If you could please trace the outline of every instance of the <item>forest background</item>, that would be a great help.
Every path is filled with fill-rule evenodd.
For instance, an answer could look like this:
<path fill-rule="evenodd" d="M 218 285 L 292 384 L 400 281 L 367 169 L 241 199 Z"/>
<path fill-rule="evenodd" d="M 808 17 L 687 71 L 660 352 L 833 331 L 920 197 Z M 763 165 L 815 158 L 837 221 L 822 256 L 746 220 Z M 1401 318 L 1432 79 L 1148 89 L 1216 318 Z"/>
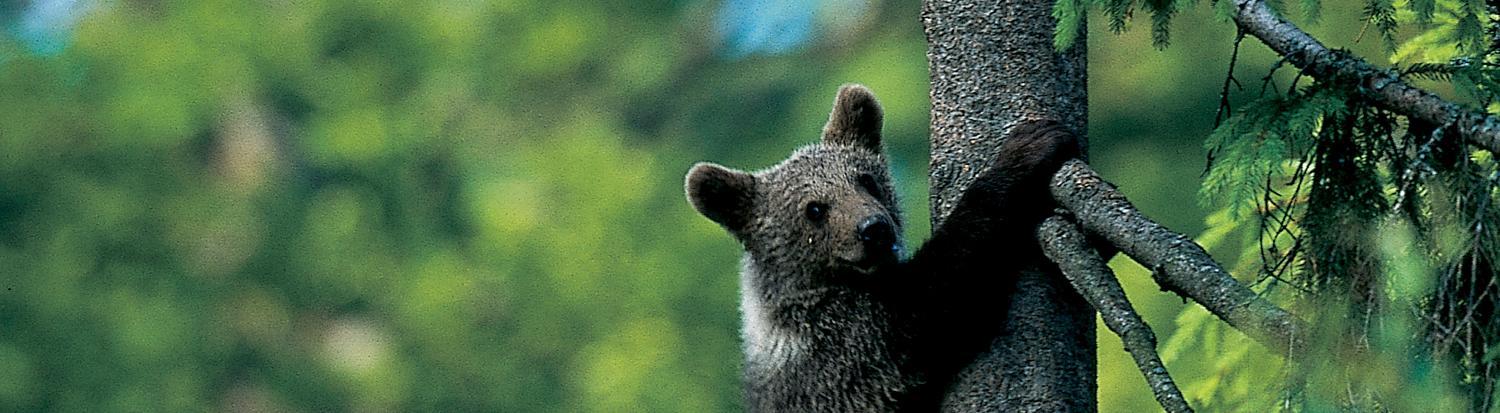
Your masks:
<path fill-rule="evenodd" d="M 863 82 L 879 95 L 887 110 L 886 137 L 914 243 L 927 237 L 928 82 L 926 49 L 915 1 L 763 0 L 601 2 L 577 0 L 429 1 L 35 0 L 0 4 L 0 387 L 0 410 L 121 411 L 730 411 L 739 409 L 738 247 L 721 229 L 694 213 L 682 197 L 682 175 L 693 162 L 707 160 L 747 169 L 765 168 L 816 138 L 838 84 Z M 1099 15 L 1090 15 L 1088 39 L 1091 164 L 1150 217 L 1182 233 L 1203 234 L 1209 212 L 1197 198 L 1236 29 L 1204 3 L 1174 17 L 1170 48 L 1153 48 L 1149 20 L 1133 21 L 1117 36 Z M 1184 329 L 1205 312 L 1154 286 L 1147 271 L 1123 256 L 1111 262 L 1138 309 L 1165 342 L 1168 365 L 1195 404 L 1228 406 L 1266 390 L 1265 383 L 1219 379 L 1229 372 L 1271 368 L 1239 333 Z M 1099 407 L 1106 412 L 1154 411 L 1156 404 L 1117 337 L 1099 325 Z M 1293 20 L 1325 42 L 1387 65 L 1397 54 L 1364 26 L 1359 2 L 1327 2 L 1318 21 Z M 1281 92 L 1295 74 L 1285 69 L 1261 86 L 1277 59 L 1258 42 L 1246 41 L 1236 67 L 1235 103 Z M 1225 263 L 1239 262 L 1239 237 L 1210 249 Z"/>

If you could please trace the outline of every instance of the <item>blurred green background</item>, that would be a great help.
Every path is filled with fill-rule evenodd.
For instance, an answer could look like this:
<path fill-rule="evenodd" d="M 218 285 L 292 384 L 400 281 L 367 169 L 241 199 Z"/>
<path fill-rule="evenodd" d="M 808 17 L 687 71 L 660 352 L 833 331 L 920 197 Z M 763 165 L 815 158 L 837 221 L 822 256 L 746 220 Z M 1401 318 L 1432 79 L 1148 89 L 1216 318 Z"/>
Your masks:
<path fill-rule="evenodd" d="M 844 0 L 594 1 L 36 0 L 0 3 L 0 347 L 0 411 L 730 411 L 738 409 L 737 243 L 683 201 L 681 177 L 694 161 L 710 160 L 749 170 L 768 166 L 815 139 L 837 86 L 854 81 L 872 86 L 887 108 L 887 141 L 915 240 L 925 239 L 928 99 L 925 47 L 916 1 Z M 1194 200 L 1235 31 L 1202 5 L 1173 20 L 1173 46 L 1157 51 L 1145 26 L 1116 37 L 1096 22 L 1089 31 L 1092 164 L 1151 216 L 1182 233 L 1199 234 L 1206 214 Z M 1156 404 L 1118 341 L 1101 326 L 1099 403 L 1104 412 L 1150 411 Z M 1114 264 L 1133 299 L 1164 340 L 1172 336 L 1179 315 L 1202 311 L 1154 287 L 1141 267 L 1119 257 Z M 1358 4 L 1328 4 L 1313 34 L 1384 61 L 1379 39 L 1359 37 Z M 1274 58 L 1251 38 L 1242 49 L 1235 101 L 1256 97 Z M 1225 366 L 1211 349 L 1169 360 L 1178 378 L 1201 381 L 1231 369 L 1276 368 L 1253 360 Z M 1273 89 L 1291 85 L 1285 69 Z"/>

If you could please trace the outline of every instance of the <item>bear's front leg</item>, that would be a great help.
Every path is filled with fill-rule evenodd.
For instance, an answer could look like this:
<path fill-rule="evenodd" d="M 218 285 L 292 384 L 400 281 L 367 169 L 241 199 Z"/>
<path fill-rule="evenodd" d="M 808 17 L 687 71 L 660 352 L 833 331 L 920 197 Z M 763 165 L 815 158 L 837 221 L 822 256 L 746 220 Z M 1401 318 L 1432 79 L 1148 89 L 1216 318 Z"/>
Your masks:
<path fill-rule="evenodd" d="M 931 243 L 957 245 L 934 250 L 941 251 L 957 251 L 965 256 L 972 251 L 991 254 L 1025 248 L 1021 243 L 1034 244 L 1032 230 L 1055 206 L 1048 189 L 1051 177 L 1065 161 L 1080 156 L 1081 146 L 1077 136 L 1056 121 L 1026 121 L 1013 128 L 990 167 L 970 185 L 951 214 L 934 231 Z"/>

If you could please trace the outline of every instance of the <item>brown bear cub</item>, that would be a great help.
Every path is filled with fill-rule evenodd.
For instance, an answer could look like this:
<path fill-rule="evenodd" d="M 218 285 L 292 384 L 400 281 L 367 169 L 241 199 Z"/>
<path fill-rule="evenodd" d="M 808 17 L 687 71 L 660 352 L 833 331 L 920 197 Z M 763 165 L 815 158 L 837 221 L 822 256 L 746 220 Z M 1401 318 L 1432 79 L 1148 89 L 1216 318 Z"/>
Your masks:
<path fill-rule="evenodd" d="M 1035 227 L 1053 207 L 1046 183 L 1062 162 L 1080 153 L 1076 137 L 1055 122 L 1027 122 L 1015 127 L 994 162 L 973 183 L 946 221 L 933 231 L 932 238 L 909 259 L 903 259 L 902 220 L 881 145 L 882 111 L 872 93 L 860 85 L 846 85 L 840 90 L 820 142 L 797 150 L 790 158 L 764 171 L 746 173 L 706 162 L 695 165 L 686 177 L 687 198 L 696 210 L 726 228 L 746 249 L 741 276 L 746 408 L 751 411 L 830 412 L 936 411 L 952 378 L 998 335 L 1020 263 L 1041 256 L 1033 236 Z"/>

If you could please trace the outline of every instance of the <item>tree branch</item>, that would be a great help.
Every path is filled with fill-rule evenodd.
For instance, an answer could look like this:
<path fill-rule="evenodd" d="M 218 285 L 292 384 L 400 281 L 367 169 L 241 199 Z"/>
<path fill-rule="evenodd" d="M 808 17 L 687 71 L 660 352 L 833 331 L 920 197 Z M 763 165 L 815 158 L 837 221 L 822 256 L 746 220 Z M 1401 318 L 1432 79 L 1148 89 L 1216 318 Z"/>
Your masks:
<path fill-rule="evenodd" d="M 1169 413 L 1192 412 L 1183 395 L 1168 373 L 1156 350 L 1157 341 L 1153 332 L 1132 307 L 1122 288 L 1103 259 L 1089 244 L 1086 238 L 1075 224 L 1058 215 L 1045 220 L 1037 230 L 1044 254 L 1059 266 L 1062 273 L 1077 291 L 1100 313 L 1105 324 L 1122 339 L 1126 351 L 1130 353 L 1161 406 Z"/>
<path fill-rule="evenodd" d="M 1232 326 L 1265 345 L 1283 354 L 1296 354 L 1305 341 L 1306 328 L 1301 320 L 1264 299 L 1234 279 L 1197 244 L 1184 235 L 1169 230 L 1141 214 L 1124 196 L 1081 161 L 1071 159 L 1053 177 L 1051 184 L 1052 194 L 1059 204 L 1071 211 L 1086 230 L 1103 237 L 1120 248 L 1123 252 L 1151 270 L 1156 281 L 1162 288 L 1190 298 Z"/>
<path fill-rule="evenodd" d="M 1305 73 L 1322 81 L 1344 80 L 1356 82 L 1359 94 L 1382 108 L 1404 114 L 1413 118 L 1449 127 L 1466 141 L 1495 153 L 1500 153 L 1500 121 L 1486 113 L 1475 111 L 1447 101 L 1436 95 L 1406 83 L 1391 71 L 1379 69 L 1359 58 L 1348 53 L 1331 50 L 1305 32 L 1279 16 L 1262 0 L 1235 0 L 1236 12 L 1233 19 L 1242 30 L 1256 37 Z"/>

